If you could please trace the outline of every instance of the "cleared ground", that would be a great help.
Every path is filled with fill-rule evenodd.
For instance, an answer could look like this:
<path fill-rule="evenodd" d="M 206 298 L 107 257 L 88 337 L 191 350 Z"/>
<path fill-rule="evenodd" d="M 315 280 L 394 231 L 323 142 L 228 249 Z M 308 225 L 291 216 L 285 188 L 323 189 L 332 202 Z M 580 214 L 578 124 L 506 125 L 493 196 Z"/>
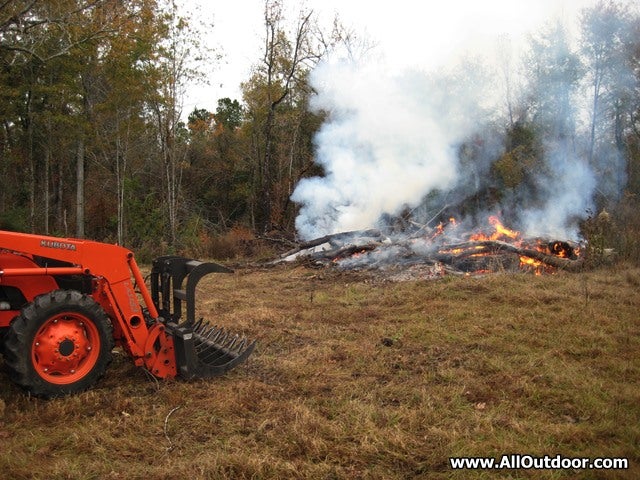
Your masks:
<path fill-rule="evenodd" d="M 499 478 L 640 478 L 640 269 L 619 267 L 580 274 L 562 273 L 537 277 L 527 274 L 496 274 L 478 278 L 447 277 L 437 280 L 389 282 L 370 275 L 297 267 L 238 269 L 235 274 L 217 275 L 199 289 L 202 316 L 258 339 L 258 347 L 249 362 L 218 380 L 157 382 L 118 351 L 104 379 L 93 390 L 71 397 L 48 401 L 28 397 L 10 383 L 5 373 L 0 373 L 0 474 L 3 478 L 140 479 L 253 478 L 292 478 L 325 479 L 496 478 L 497 471 L 453 471 L 449 464 L 449 457 L 519 454 L 577 457 L 627 457 L 631 468 L 617 471 L 571 470 L 501 470 Z"/>

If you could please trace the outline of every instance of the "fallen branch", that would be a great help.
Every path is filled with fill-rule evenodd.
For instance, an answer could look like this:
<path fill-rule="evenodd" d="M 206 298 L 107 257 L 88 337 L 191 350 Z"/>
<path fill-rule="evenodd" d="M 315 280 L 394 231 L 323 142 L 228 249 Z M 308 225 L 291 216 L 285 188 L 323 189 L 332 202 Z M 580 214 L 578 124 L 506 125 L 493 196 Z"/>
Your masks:
<path fill-rule="evenodd" d="M 344 241 L 350 237 L 366 237 L 381 238 L 382 236 L 381 232 L 376 229 L 372 229 L 368 230 L 343 232 L 323 236 L 318 238 L 303 242 L 298 243 L 294 248 L 282 254 L 280 258 L 285 258 L 298 252 L 328 243 L 340 242 Z"/>
<path fill-rule="evenodd" d="M 168 422 L 171 415 L 176 411 L 181 408 L 181 406 L 177 406 L 172 409 L 167 415 L 164 422 L 164 434 L 166 439 L 167 439 L 169 446 L 167 447 L 167 451 L 170 452 L 174 449 L 174 446 L 168 434 Z"/>
<path fill-rule="evenodd" d="M 344 246 L 339 248 L 326 251 L 317 252 L 310 255 L 310 258 L 314 260 L 335 260 L 358 253 L 361 253 L 374 250 L 380 246 L 381 242 L 372 242 L 367 244 L 357 245 L 358 244 Z"/>

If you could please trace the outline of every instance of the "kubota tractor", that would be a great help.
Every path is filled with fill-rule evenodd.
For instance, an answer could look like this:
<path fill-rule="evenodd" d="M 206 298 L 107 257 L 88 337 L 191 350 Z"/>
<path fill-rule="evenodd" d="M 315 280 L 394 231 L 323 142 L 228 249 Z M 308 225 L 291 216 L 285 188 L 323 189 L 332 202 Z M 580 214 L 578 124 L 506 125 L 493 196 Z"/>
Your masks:
<path fill-rule="evenodd" d="M 149 290 L 131 251 L 120 246 L 78 239 L 66 239 L 0 230 L 0 346 L 10 378 L 33 395 L 48 398 L 79 392 L 92 386 L 105 374 L 114 346 L 119 346 L 130 355 L 136 365 L 145 368 L 157 378 L 179 377 L 188 379 L 221 375 L 247 359 L 254 349 L 256 343 L 194 318 L 196 285 L 206 274 L 232 272 L 221 265 L 175 256 L 158 257 L 152 264 Z"/>

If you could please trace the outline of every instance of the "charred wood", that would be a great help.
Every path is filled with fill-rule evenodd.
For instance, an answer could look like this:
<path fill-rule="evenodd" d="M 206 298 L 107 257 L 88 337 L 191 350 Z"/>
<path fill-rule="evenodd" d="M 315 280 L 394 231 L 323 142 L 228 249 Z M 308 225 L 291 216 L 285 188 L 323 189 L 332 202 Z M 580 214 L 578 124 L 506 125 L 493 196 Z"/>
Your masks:
<path fill-rule="evenodd" d="M 282 254 L 281 259 L 295 254 L 304 250 L 310 249 L 327 243 L 336 245 L 345 243 L 352 238 L 376 238 L 381 239 L 383 236 L 379 230 L 375 229 L 371 229 L 367 230 L 342 232 L 326 235 L 318 238 L 303 242 L 299 242 L 294 248 Z"/>

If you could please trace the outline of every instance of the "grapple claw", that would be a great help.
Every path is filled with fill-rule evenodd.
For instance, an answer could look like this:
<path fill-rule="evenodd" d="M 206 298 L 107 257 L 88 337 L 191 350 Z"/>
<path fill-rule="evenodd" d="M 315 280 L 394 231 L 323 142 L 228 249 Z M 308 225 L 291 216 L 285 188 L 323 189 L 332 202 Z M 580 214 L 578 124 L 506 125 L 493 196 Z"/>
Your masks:
<path fill-rule="evenodd" d="M 208 273 L 219 272 L 233 272 L 223 266 L 212 263 L 206 263 L 180 257 L 167 256 L 154 260 L 151 278 L 152 298 L 160 314 L 165 320 L 166 331 L 173 337 L 178 374 L 187 379 L 217 376 L 223 374 L 246 360 L 254 350 L 256 343 L 215 325 L 211 325 L 202 319 L 195 321 L 195 289 L 198 282 Z M 186 319 L 181 323 L 182 301 L 186 302 Z M 183 291 L 182 284 L 186 278 L 186 287 Z"/>

